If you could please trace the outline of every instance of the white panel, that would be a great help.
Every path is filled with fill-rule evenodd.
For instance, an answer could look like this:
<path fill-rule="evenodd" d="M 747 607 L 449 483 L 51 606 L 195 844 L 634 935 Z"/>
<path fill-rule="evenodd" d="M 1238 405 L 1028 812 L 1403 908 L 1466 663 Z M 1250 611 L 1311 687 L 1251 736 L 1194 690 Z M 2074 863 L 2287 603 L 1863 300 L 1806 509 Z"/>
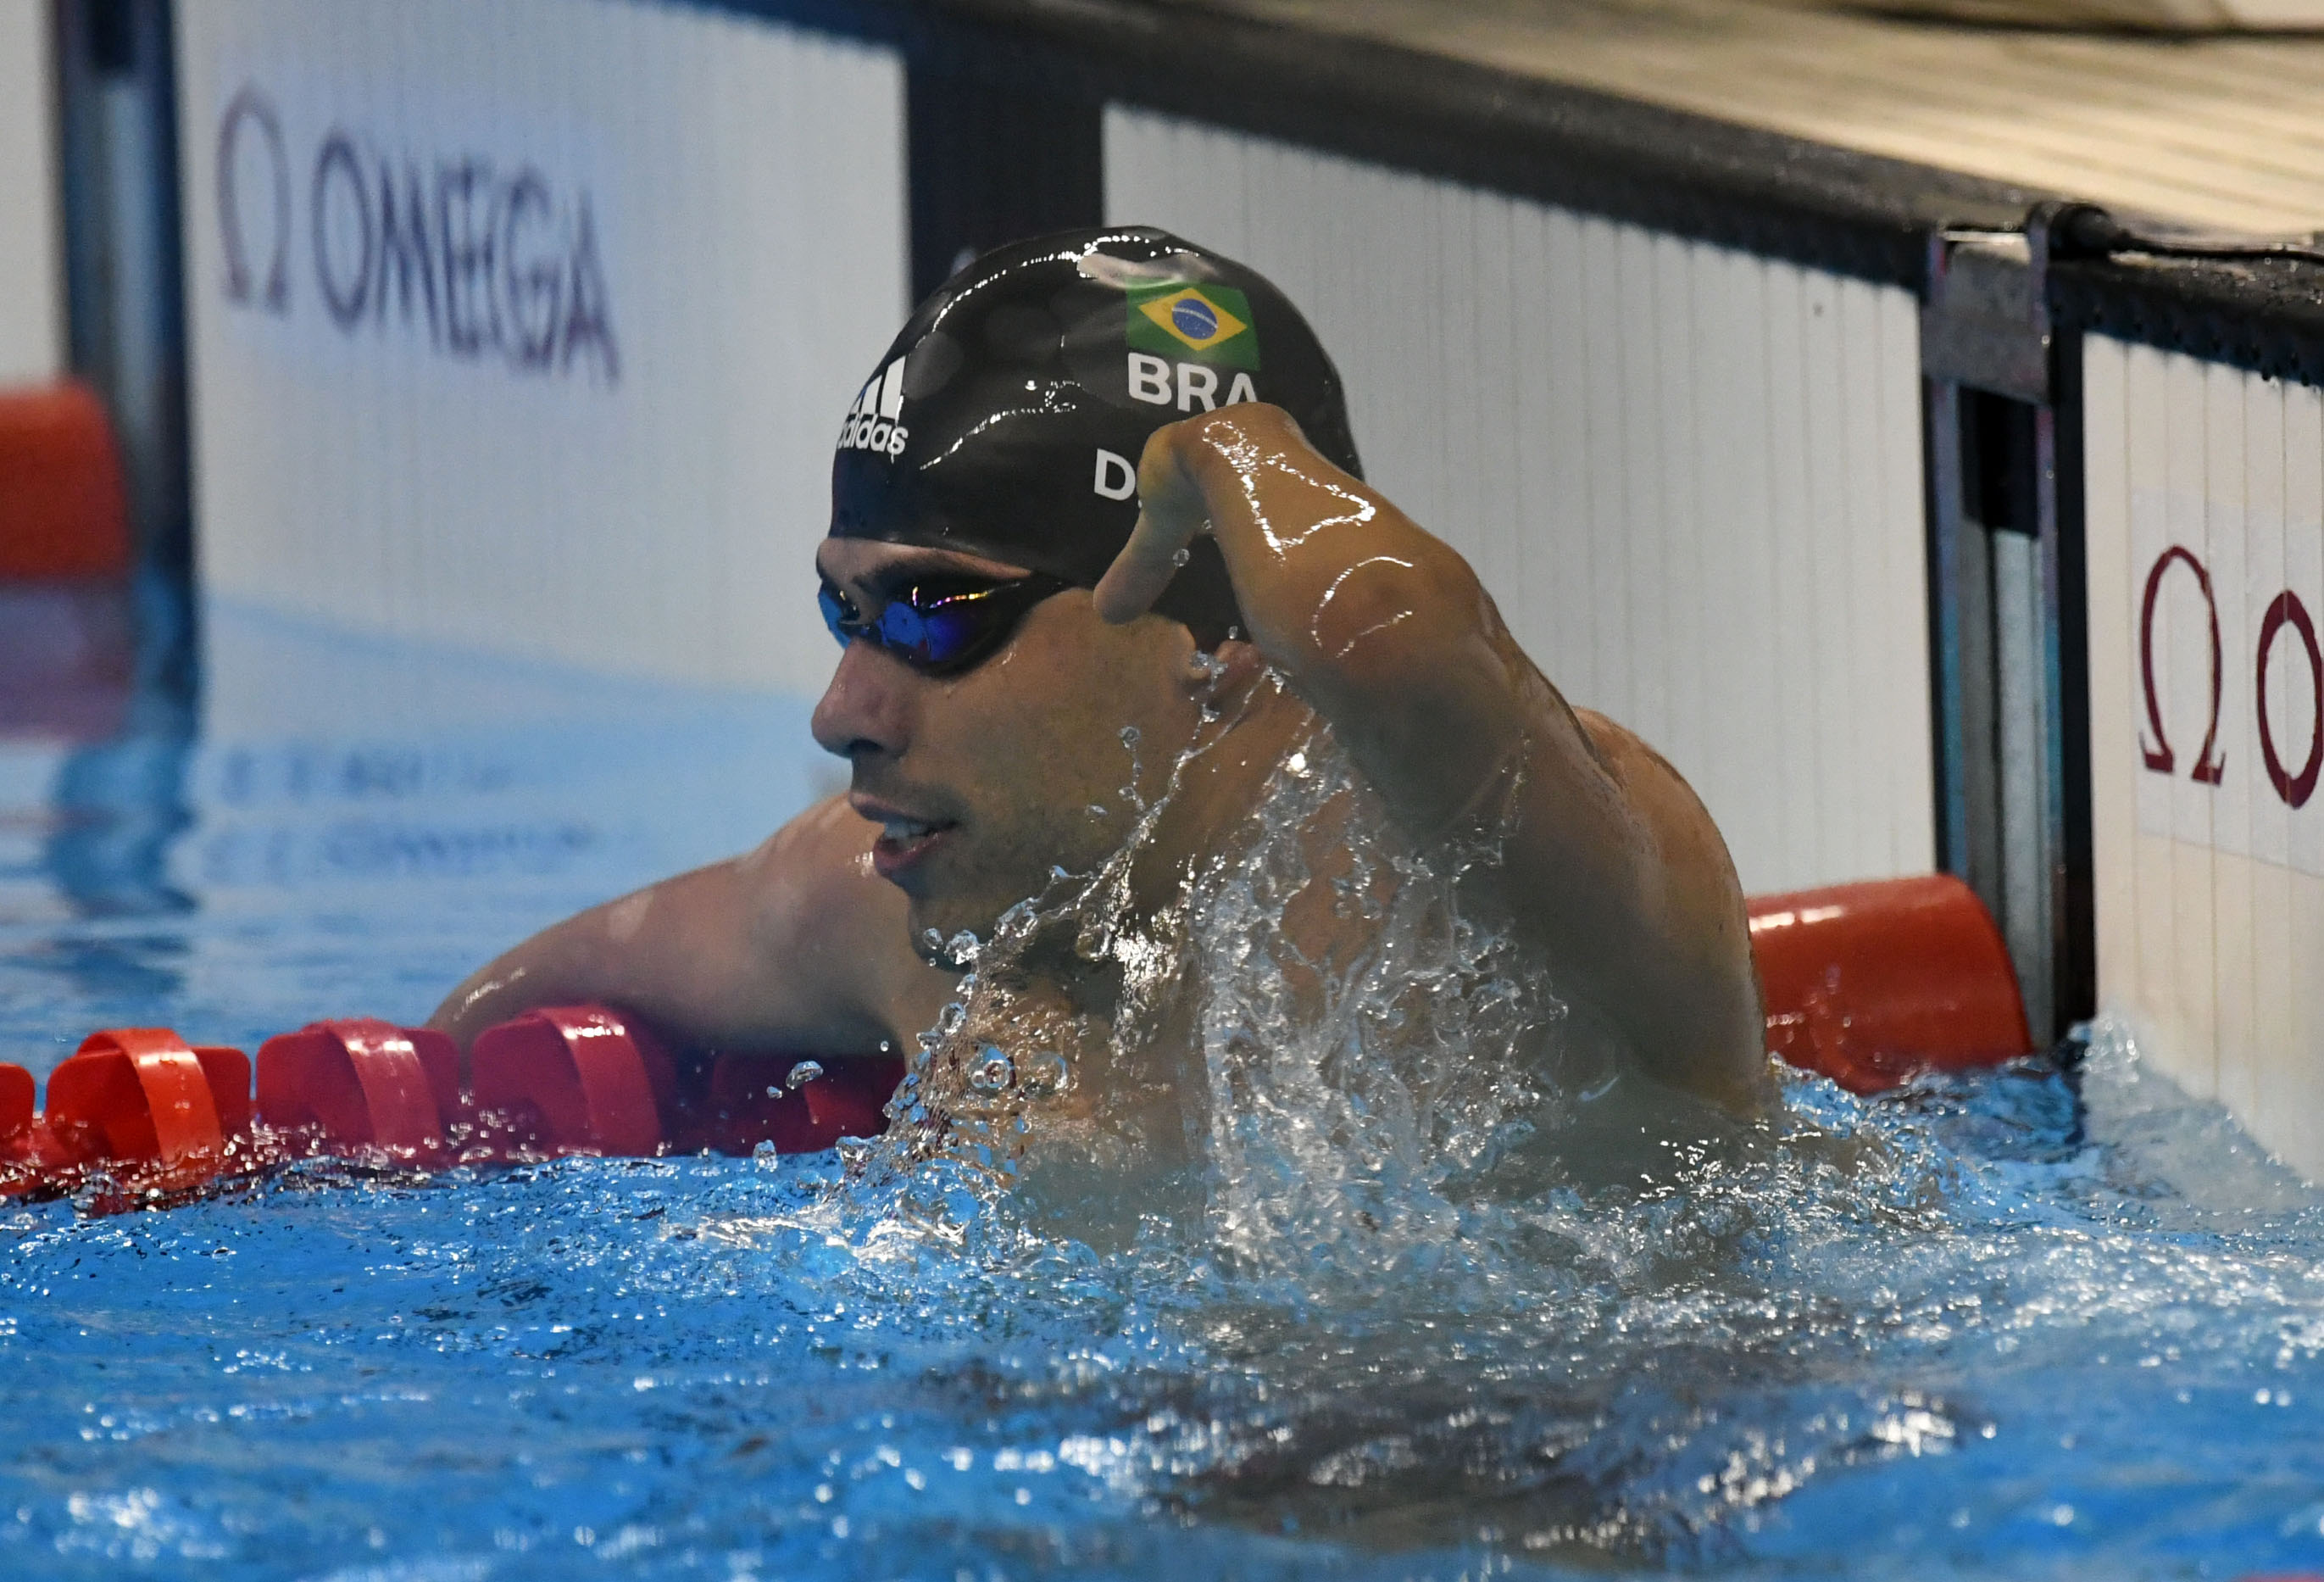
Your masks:
<path fill-rule="evenodd" d="M 2237 1115 L 2257 1113 L 2269 1053 L 2290 1046 L 2291 909 L 2288 806 L 2268 781 L 2255 773 L 2240 780 L 2249 940 L 2235 988 L 2246 1009 L 2235 1017 L 2235 1033 L 2223 1051 L 2232 1062 L 2232 1073 L 2223 1070 L 2221 1097 Z M 2263 615 L 2290 582 L 2285 557 L 2283 386 L 2272 379 L 2236 379 L 2236 393 L 2242 399 L 2243 498 L 2246 537 L 2244 611 Z M 2310 679 L 2296 641 L 2279 645 L 2285 650 L 2256 691 L 2253 709 L 2240 712 L 2248 735 L 2255 735 L 2262 718 L 2269 718 L 2273 744 L 2297 765 L 2306 746 Z M 2231 985 L 2224 974 L 2219 985 L 2224 1022 Z"/>
<path fill-rule="evenodd" d="M 2148 644 L 2143 589 L 2172 541 L 2163 516 L 2165 437 L 2170 430 L 2164 408 L 2164 354 L 2142 346 L 2127 347 L 2125 383 L 2125 524 L 2130 577 L 2124 589 L 2132 623 L 2126 675 L 2133 680 L 2140 765 L 2170 745 L 2168 726 L 2158 740 L 2142 678 L 2151 661 L 2159 711 L 2171 680 L 2167 647 L 2159 655 Z M 2173 899 L 2170 781 L 2152 770 L 2135 773 L 2138 837 L 2134 854 L 2138 954 L 2135 995 L 2153 1033 L 2153 1052 L 2166 1064 L 2190 1037 L 2179 1012 L 2175 902 Z M 2185 723 L 2180 723 L 2175 751 L 2181 774 L 2190 745 Z M 2105 460 L 2092 453 L 2088 464 L 2095 472 Z M 2176 569 L 2166 575 L 2174 584 L 2187 574 Z M 2157 615 L 2169 616 L 2158 596 Z"/>
<path fill-rule="evenodd" d="M 1390 497 L 1471 560 L 1526 648 L 1572 700 L 1622 719 L 1671 757 L 1720 819 L 1748 888 L 1765 891 L 1928 868 L 1933 850 L 1916 310 L 1911 295 L 1456 185 L 1115 106 L 1105 122 L 1108 219 L 1166 226 L 1266 272 L 1306 312 L 1342 370 L 1368 474 Z"/>
<path fill-rule="evenodd" d="M 2176 1076 L 2198 1096 L 2213 1096 L 2217 1089 L 2217 1020 L 2212 841 L 2218 787 L 2209 778 L 2224 772 L 2212 729 L 2218 718 L 2209 705 L 2215 670 L 2204 602 L 2193 596 L 2182 597 L 2161 640 L 2157 663 L 2165 693 L 2165 718 L 2181 735 L 2182 769 L 2169 784 L 2174 949 L 2172 968 L 2179 990 L 2180 1034 L 2173 1058 Z M 2165 366 L 2163 408 L 2165 420 L 2163 523 L 2170 540 L 2209 566 L 2207 393 L 2202 364 L 2175 356 Z M 2172 581 L 2181 590 L 2190 586 L 2183 576 Z"/>
<path fill-rule="evenodd" d="M 1850 640 L 1854 616 L 1849 565 L 1862 524 L 1849 518 L 1845 493 L 1846 451 L 1851 435 L 1844 407 L 1842 364 L 1845 352 L 1839 324 L 1840 280 L 1819 272 L 1802 271 L 1804 312 L 1801 324 L 1806 403 L 1802 450 L 1807 490 L 1803 540 L 1809 584 L 1805 592 L 1808 672 L 1816 678 L 1811 772 L 1818 872 L 1847 873 L 1850 854 L 1861 847 L 1861 799 L 1835 793 L 1855 778 L 1861 750 L 1859 715 L 1852 708 L 1858 650 Z"/>
<path fill-rule="evenodd" d="M 1784 860 L 1785 814 L 1797 766 L 1775 747 L 1788 707 L 1782 668 L 1773 661 L 1780 624 L 1774 485 L 1775 450 L 1768 301 L 1773 267 L 1756 258 L 1733 254 L 1720 268 L 1725 301 L 1718 320 L 1722 361 L 1701 392 L 1704 432 L 1718 437 L 1705 455 L 1714 467 L 1702 498 L 1724 504 L 1724 529 L 1701 535 L 1720 559 L 1725 575 L 1702 631 L 1725 634 L 1737 662 L 1711 666 L 1717 715 L 1728 725 L 1720 736 L 1720 796 L 1708 803 L 1721 817 L 1747 891 L 1781 891 L 1799 868 Z"/>
<path fill-rule="evenodd" d="M 2324 393 L 2173 354 L 2091 338 L 2085 346 L 2086 529 L 2089 546 L 2094 853 L 2101 1005 L 2141 1029 L 2154 1060 L 2191 1090 L 2218 1096 L 2269 1147 L 2310 1176 L 2324 1176 L 2324 1008 L 2317 968 L 2324 960 L 2324 805 L 2309 766 L 2324 763 L 2324 661 L 2308 640 L 2324 602 Z M 2216 743 L 2207 756 L 2202 740 L 2215 726 L 2212 623 L 2217 618 Z"/>
<path fill-rule="evenodd" d="M 2139 957 L 2138 824 L 2138 722 L 2135 717 L 2137 639 L 2126 458 L 2130 452 L 2126 406 L 2126 349 L 2120 343 L 2092 336 L 2084 342 L 2083 386 L 2092 843 L 2098 1004 L 2102 1013 L 2135 1022 L 2141 1009 L 2134 991 L 2144 979 Z"/>
<path fill-rule="evenodd" d="M 2290 1034 L 2284 1046 L 2262 1050 L 2259 1104 L 2247 1121 L 2265 1142 L 2312 1178 L 2324 1179 L 2324 809 L 2315 799 L 2288 817 L 2290 921 L 2287 935 L 2290 967 L 2282 981 Z M 2302 384 L 2283 389 L 2284 585 L 2308 604 L 2313 620 L 2324 616 L 2324 391 Z M 2324 700 L 2310 698 L 2307 724 L 2312 732 L 2324 719 Z M 2295 744 L 2303 740 L 2295 719 L 2286 722 L 2286 733 Z"/>
<path fill-rule="evenodd" d="M 1924 476 L 1918 302 L 1904 292 L 1880 291 L 1879 427 L 1882 470 L 1877 513 L 1884 555 L 1880 575 L 1888 592 L 1868 608 L 1891 607 L 1903 589 L 1926 590 L 1927 536 L 1923 516 Z M 1929 645 L 1893 639 L 1866 645 L 1864 663 L 1884 668 L 1886 675 L 1876 706 L 1876 759 L 1887 764 L 1893 872 L 1920 873 L 1935 867 L 1934 744 L 1931 720 L 1915 701 L 1932 696 Z"/>
<path fill-rule="evenodd" d="M 1618 486 L 1611 495 L 1618 519 L 1614 530 L 1626 550 L 1618 600 L 1611 606 L 1624 612 L 1623 625 L 1612 631 L 1608 662 L 1619 665 L 1628 679 L 1628 698 L 1619 714 L 1625 724 L 1657 746 L 1669 747 L 1668 634 L 1662 608 L 1665 569 L 1662 491 L 1665 435 L 1657 388 L 1657 330 L 1665 314 L 1655 291 L 1652 235 L 1632 227 L 1609 227 L 1618 309 L 1619 405 L 1613 414 L 1620 464 Z"/>
<path fill-rule="evenodd" d="M 1591 666 L 1592 690 L 1581 700 L 1623 720 L 1632 717 L 1637 679 L 1631 663 L 1628 564 L 1632 550 L 1629 504 L 1623 490 L 1628 474 L 1621 292 L 1620 229 L 1604 219 L 1586 217 L 1582 220 L 1581 301 L 1584 316 L 1582 349 L 1589 379 L 1585 410 L 1588 449 L 1584 486 L 1589 504 L 1590 587 L 1596 616 Z"/>
<path fill-rule="evenodd" d="M 1696 267 L 1690 248 L 1675 236 L 1661 236 L 1654 242 L 1654 282 L 1658 309 L 1655 424 L 1660 451 L 1656 472 L 1661 510 L 1661 653 L 1668 721 L 1659 739 L 1672 761 L 1706 766 L 1710 759 L 1704 715 L 1708 667 L 1679 662 L 1682 647 L 1702 631 L 1707 612 L 1702 574 L 1705 534 L 1689 530 L 1704 519 L 1699 486 L 1703 482 L 1693 462 L 1701 443 L 1697 427 L 1697 283 L 1717 278 L 1715 264 Z"/>
<path fill-rule="evenodd" d="M 702 12 L 595 0 L 422 1 L 359 7 L 315 0 L 211 0 L 180 7 L 179 61 L 199 569 L 209 592 L 359 628 L 696 680 L 810 690 L 829 672 L 828 644 L 807 610 L 810 554 L 826 520 L 830 434 L 906 307 L 901 66 L 893 52 Z M 384 221 L 388 192 L 423 192 L 427 265 L 402 269 Z M 219 202 L 221 153 L 235 180 L 231 213 Z"/>
<path fill-rule="evenodd" d="M 2213 942 L 2211 994 L 2214 1011 L 2213 1094 L 2232 1106 L 2247 1091 L 2253 1023 L 2251 887 L 2248 868 L 2254 787 L 2273 793 L 2260 771 L 2254 708 L 2226 708 L 2223 696 L 2218 737 L 2220 763 L 2234 769 L 2210 792 L 2213 857 L 2209 885 Z M 2252 544 L 2246 508 L 2245 375 L 2218 364 L 2202 366 L 2206 542 L 2220 618 L 2222 658 L 2253 654 L 2259 615 L 2249 608 L 2246 560 Z M 2250 698 L 2248 676 L 2232 691 Z"/>
<path fill-rule="evenodd" d="M 1813 624 L 1817 583 L 1811 485 L 1812 471 L 1805 321 L 1808 309 L 1803 272 L 1789 264 L 1768 264 L 1762 308 L 1768 331 L 1765 398 L 1769 414 L 1768 449 L 1774 615 L 1773 677 L 1778 692 L 1772 732 L 1761 752 L 1772 746 L 1781 804 L 1780 864 L 1787 874 L 1824 874 L 1816 731 L 1821 695 L 1837 679 L 1817 672 Z"/>
<path fill-rule="evenodd" d="M 1540 547 L 1527 557 L 1532 584 L 1555 626 L 1545 635 L 1521 625 L 1517 634 L 1572 698 L 1584 702 L 1600 696 L 1596 669 L 1598 624 L 1614 615 L 1595 604 L 1593 563 L 1602 553 L 1593 541 L 1591 508 L 1591 414 L 1595 390 L 1587 353 L 1584 295 L 1572 286 L 1582 280 L 1583 234 L 1581 219 L 1569 212 L 1526 206 L 1544 225 L 1545 261 L 1534 291 L 1550 329 L 1547 360 L 1528 369 L 1527 388 L 1545 387 L 1548 430 L 1523 430 L 1520 450 L 1538 445 L 1553 462 L 1547 477 L 1527 474 L 1527 521 Z M 1566 289 L 1540 289 L 1552 282 L 1567 282 Z M 1537 643 L 1547 635 L 1546 654 Z"/>
<path fill-rule="evenodd" d="M 47 0 L 0 0 L 0 386 L 52 382 L 64 367 L 59 189 L 54 142 L 55 111 L 50 5 Z"/>

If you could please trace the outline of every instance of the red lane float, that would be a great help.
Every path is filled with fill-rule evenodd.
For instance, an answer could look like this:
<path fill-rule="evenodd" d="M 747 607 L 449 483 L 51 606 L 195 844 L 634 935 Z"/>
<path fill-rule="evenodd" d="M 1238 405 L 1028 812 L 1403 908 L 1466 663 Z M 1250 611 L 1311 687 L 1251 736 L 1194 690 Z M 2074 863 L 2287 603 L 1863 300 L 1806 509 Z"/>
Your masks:
<path fill-rule="evenodd" d="M 167 1029 L 120 1029 L 94 1033 L 51 1074 L 45 1124 L 66 1160 L 77 1166 L 105 1164 L 130 1167 L 141 1184 L 175 1191 L 200 1184 L 225 1166 L 228 1140 L 246 1132 L 250 1118 L 250 1066 L 240 1050 L 190 1047 Z"/>
<path fill-rule="evenodd" d="M 1763 989 L 1769 1050 L 1860 1095 L 1886 1090 L 1922 1070 L 1957 1071 L 1997 1065 L 2032 1052 L 2034 1045 L 2015 976 L 1999 931 L 1973 891 L 1951 874 L 1932 874 L 1755 898 L 1748 902 L 1751 942 Z"/>
<path fill-rule="evenodd" d="M 474 1093 L 461 1091 L 458 1050 L 445 1034 L 369 1019 L 327 1020 L 265 1041 L 258 1052 L 254 1128 L 251 1063 L 238 1050 L 189 1046 L 168 1029 L 114 1029 L 93 1035 L 51 1075 L 46 1115 L 34 1112 L 35 1082 L 22 1067 L 0 1066 L 0 1197 L 71 1190 L 100 1165 L 134 1192 L 108 1195 L 100 1207 L 136 1207 L 151 1188 L 175 1194 L 220 1174 L 299 1156 L 376 1151 L 406 1164 L 484 1163 L 570 1154 L 647 1155 L 706 1148 L 746 1154 L 767 1143 L 784 1152 L 822 1151 L 844 1137 L 880 1132 L 885 1100 L 903 1073 L 900 1060 L 835 1061 L 835 1074 L 791 1084 L 798 1061 L 776 1056 L 719 1055 L 680 1065 L 648 1027 L 612 1007 L 578 1005 L 538 1009 L 480 1034 L 473 1050 Z"/>
<path fill-rule="evenodd" d="M 901 1059 L 837 1059 L 810 1077 L 796 1055 L 726 1052 L 680 1063 L 643 1022 L 615 1008 L 586 1004 L 537 1009 L 479 1034 L 471 1051 L 473 1091 L 461 1092 L 457 1049 L 443 1034 L 370 1019 L 327 1020 L 264 1041 L 257 1063 L 256 1114 L 265 1129 L 253 1134 L 252 1064 L 238 1050 L 189 1046 L 167 1029 L 120 1029 L 94 1033 L 51 1075 L 45 1115 L 33 1112 L 34 1082 L 22 1067 L 0 1066 L 0 1197 L 69 1189 L 97 1165 L 119 1173 L 124 1183 L 175 1194 L 213 1178 L 230 1162 L 371 1148 L 420 1164 L 577 1154 L 650 1155 L 670 1152 L 812 1152 L 884 1129 L 884 1106 L 905 1070 Z M 1919 1070 L 1960 1070 L 1999 1064 L 2034 1049 L 2015 978 L 1997 929 L 1972 893 L 1956 878 L 1936 874 L 1757 898 L 1748 903 L 1751 943 L 1765 996 L 1769 1050 L 1861 1094 L 1892 1087 Z"/>
<path fill-rule="evenodd" d="M 493 1117 L 517 1149 L 546 1152 L 640 1156 L 660 1152 L 669 1133 L 664 1117 L 674 1116 L 677 1085 L 675 1065 L 666 1049 L 640 1023 L 602 1005 L 538 1008 L 478 1034 L 471 1050 L 474 1103 L 480 1118 Z"/>
<path fill-rule="evenodd" d="M 892 1058 L 854 1059 L 818 1064 L 822 1072 L 793 1087 L 790 1078 L 803 1062 L 795 1058 L 756 1054 L 720 1054 L 709 1064 L 706 1082 L 689 1107 L 692 1124 L 683 1144 L 729 1153 L 750 1153 L 763 1141 L 780 1152 L 816 1152 L 833 1146 L 842 1138 L 876 1135 L 885 1128 L 884 1106 L 904 1074 L 904 1061 Z"/>
<path fill-rule="evenodd" d="M 28 1069 L 12 1064 L 0 1064 L 0 1199 L 16 1196 L 36 1188 L 42 1178 L 41 1161 L 36 1158 L 36 1084 Z"/>
<path fill-rule="evenodd" d="M 431 1030 L 401 1028 L 369 1018 L 323 1021 L 264 1041 L 257 1060 L 257 1108 L 260 1117 L 275 1131 L 309 1140 L 311 1152 L 327 1152 L 351 1147 L 377 1148 L 401 1161 L 431 1161 L 441 1158 L 451 1142 L 453 1125 L 463 1118 L 457 1049 L 447 1036 Z"/>

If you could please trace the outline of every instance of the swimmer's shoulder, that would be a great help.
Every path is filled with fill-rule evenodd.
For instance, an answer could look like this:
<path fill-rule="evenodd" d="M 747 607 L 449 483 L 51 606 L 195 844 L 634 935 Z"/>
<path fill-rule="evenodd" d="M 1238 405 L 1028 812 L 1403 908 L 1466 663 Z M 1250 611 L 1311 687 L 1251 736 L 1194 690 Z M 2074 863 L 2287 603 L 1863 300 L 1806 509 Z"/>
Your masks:
<path fill-rule="evenodd" d="M 783 997 L 801 1014 L 841 1035 L 894 1042 L 929 1024 L 954 987 L 954 976 L 927 966 L 910 948 L 906 898 L 872 869 L 871 848 L 877 830 L 835 795 L 807 809 L 733 864 L 747 895 L 752 955 L 781 983 Z"/>

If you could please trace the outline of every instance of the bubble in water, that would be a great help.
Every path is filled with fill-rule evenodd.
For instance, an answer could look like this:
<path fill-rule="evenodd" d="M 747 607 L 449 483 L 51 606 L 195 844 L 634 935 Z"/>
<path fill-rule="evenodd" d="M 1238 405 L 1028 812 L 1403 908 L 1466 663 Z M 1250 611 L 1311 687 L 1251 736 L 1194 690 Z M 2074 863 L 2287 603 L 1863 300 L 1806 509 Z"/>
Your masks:
<path fill-rule="evenodd" d="M 1140 729 L 1134 726 L 1125 726 L 1120 730 L 1120 738 L 1125 747 L 1135 751 L 1141 738 Z"/>
<path fill-rule="evenodd" d="M 946 1003 L 941 1011 L 935 1029 L 940 1040 L 949 1038 L 958 1032 L 966 1017 L 966 1006 L 959 1001 Z"/>
<path fill-rule="evenodd" d="M 792 1067 L 786 1079 L 785 1087 L 790 1090 L 796 1090 L 808 1083 L 820 1078 L 825 1075 L 824 1068 L 817 1061 L 805 1060 L 797 1063 Z"/>
<path fill-rule="evenodd" d="M 1019 1081 L 1020 1089 L 1030 1096 L 1047 1097 L 1064 1093 L 1070 1084 L 1070 1069 L 1063 1056 L 1053 1050 L 1036 1051 L 1026 1058 L 1019 1071 Z"/>
<path fill-rule="evenodd" d="M 1110 932 L 1097 920 L 1087 920 L 1076 934 L 1074 948 L 1076 954 L 1085 960 L 1095 962 L 1106 958 L 1111 948 Z"/>
<path fill-rule="evenodd" d="M 922 939 L 927 949 L 932 952 L 939 951 L 943 947 L 943 938 L 939 930 L 930 928 L 923 931 Z"/>
<path fill-rule="evenodd" d="M 997 1046 L 987 1044 L 969 1071 L 969 1083 L 975 1090 L 988 1095 L 998 1094 L 1007 1089 L 1015 1075 L 1013 1065 L 1008 1054 Z"/>
<path fill-rule="evenodd" d="M 974 961 L 981 948 L 981 941 L 972 930 L 963 930 L 954 935 L 944 947 L 944 953 L 947 960 L 965 966 Z"/>
<path fill-rule="evenodd" d="M 1182 568 L 1188 564 L 1191 559 L 1190 548 L 1182 546 L 1174 552 L 1172 558 L 1173 566 Z"/>

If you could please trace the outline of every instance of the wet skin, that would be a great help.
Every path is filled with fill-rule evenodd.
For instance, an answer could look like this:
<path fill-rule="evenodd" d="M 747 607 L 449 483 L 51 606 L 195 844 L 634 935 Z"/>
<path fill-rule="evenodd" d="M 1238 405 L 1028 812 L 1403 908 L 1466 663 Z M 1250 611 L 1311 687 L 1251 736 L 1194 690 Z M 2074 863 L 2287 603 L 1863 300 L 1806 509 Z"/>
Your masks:
<path fill-rule="evenodd" d="M 1769 1087 L 1741 893 L 1717 828 L 1675 771 L 1619 725 L 1570 707 L 1517 645 L 1466 562 L 1377 494 L 1316 455 L 1280 410 L 1245 402 L 1157 430 L 1141 458 L 1138 531 L 1095 591 L 1068 589 L 1035 606 L 1001 653 L 958 677 L 928 677 L 868 641 L 847 648 L 814 716 L 816 741 L 851 764 L 852 791 L 812 808 L 749 854 L 669 880 L 554 926 L 478 971 L 432 1019 L 458 1041 L 532 1005 L 592 998 L 623 1005 L 701 1044 L 837 1057 L 904 1048 L 951 995 L 940 943 L 1042 889 L 1053 867 L 1087 873 L 1120 847 L 1133 825 L 1123 727 L 1136 728 L 1139 794 L 1157 799 L 1183 748 L 1203 742 L 1132 873 L 1140 904 L 1167 905 L 1192 859 L 1231 846 L 1274 768 L 1322 717 L 1408 837 L 1425 848 L 1492 823 L 1504 832 L 1499 861 L 1466 873 L 1463 900 L 1507 921 L 1645 1076 L 1735 1111 L 1756 1110 Z M 1207 663 L 1185 627 L 1149 612 L 1181 547 L 1206 526 L 1218 539 L 1250 631 Z M 870 613 L 916 576 L 940 569 L 1006 577 L 1020 569 L 946 550 L 833 539 L 819 549 L 817 569 Z"/>

